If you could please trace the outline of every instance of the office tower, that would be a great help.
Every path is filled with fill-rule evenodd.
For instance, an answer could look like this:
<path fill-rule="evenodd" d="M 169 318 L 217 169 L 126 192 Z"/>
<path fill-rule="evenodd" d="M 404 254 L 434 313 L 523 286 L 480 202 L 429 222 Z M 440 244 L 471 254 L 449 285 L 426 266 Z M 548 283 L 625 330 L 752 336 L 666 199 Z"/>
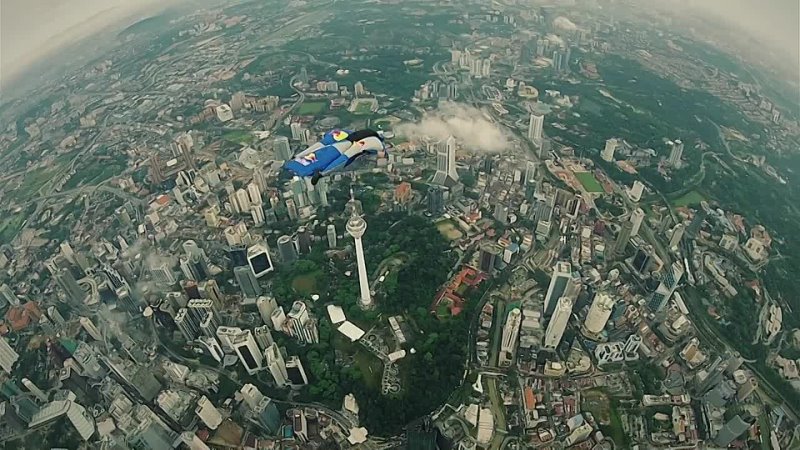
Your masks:
<path fill-rule="evenodd" d="M 15 351 L 8 343 L 4 337 L 0 337 L 0 366 L 6 373 L 10 374 L 13 366 L 19 358 L 19 355 Z"/>
<path fill-rule="evenodd" d="M 365 220 L 353 210 L 352 214 L 346 225 L 347 232 L 354 238 L 355 242 L 358 271 L 360 290 L 360 305 L 365 308 L 371 306 L 372 302 L 364 256 L 362 241 L 362 237 L 366 231 L 367 225 Z"/>
<path fill-rule="evenodd" d="M 252 417 L 269 435 L 276 435 L 279 431 L 282 420 L 275 402 L 269 398 L 265 397 L 253 408 Z"/>
<path fill-rule="evenodd" d="M 78 283 L 69 269 L 65 267 L 58 270 L 54 277 L 56 282 L 65 293 L 68 300 L 75 304 L 83 305 L 88 295 L 88 294 Z"/>
<path fill-rule="evenodd" d="M 175 284 L 177 281 L 172 270 L 172 262 L 165 258 L 154 258 L 148 263 L 149 265 L 148 270 L 152 281 L 156 283 L 168 286 Z M 115 288 L 122 287 L 116 285 L 116 283 L 113 283 Z"/>
<path fill-rule="evenodd" d="M 256 408 L 256 407 L 265 397 L 255 385 L 247 383 L 239 391 L 242 397 L 243 403 L 251 410 Z"/>
<path fill-rule="evenodd" d="M 218 317 L 212 312 L 208 312 L 200 323 L 199 327 L 202 334 L 206 337 L 214 338 L 216 334 L 216 330 L 219 328 L 220 324 Z"/>
<path fill-rule="evenodd" d="M 247 214 L 250 210 L 251 203 L 250 196 L 247 190 L 241 188 L 236 191 L 234 196 L 231 196 L 231 202 L 234 207 L 235 212 L 243 214 Z"/>
<path fill-rule="evenodd" d="M 481 245 L 479 256 L 479 269 L 484 272 L 491 273 L 496 263 L 497 257 L 501 252 L 501 248 L 497 244 L 488 242 Z"/>
<path fill-rule="evenodd" d="M 635 271 L 641 274 L 645 274 L 646 273 L 652 259 L 651 254 L 651 250 L 644 247 L 640 247 L 637 251 L 632 261 L 632 265 Z"/>
<path fill-rule="evenodd" d="M 276 343 L 274 343 L 264 351 L 266 364 L 275 382 L 278 387 L 284 387 L 289 384 L 289 380 L 285 361 Z"/>
<path fill-rule="evenodd" d="M 88 441 L 96 431 L 94 419 L 84 407 L 74 401 L 76 397 L 71 391 L 67 391 L 69 395 L 64 399 L 55 400 L 47 404 L 32 416 L 27 428 L 34 429 L 52 423 L 60 418 L 65 417 L 73 426 L 84 441 Z"/>
<path fill-rule="evenodd" d="M 21 303 L 18 298 L 12 289 L 6 284 L 2 284 L 0 287 L 0 306 L 10 305 L 13 306 L 17 306 Z"/>
<path fill-rule="evenodd" d="M 286 200 L 285 205 L 286 203 L 287 214 L 290 220 L 294 221 L 298 219 L 298 214 L 297 207 L 295 203 L 294 199 L 290 198 Z"/>
<path fill-rule="evenodd" d="M 544 344 L 544 348 L 548 350 L 553 350 L 557 348 L 562 338 L 571 314 L 573 305 L 573 300 L 568 297 L 561 297 L 558 301 L 545 333 Z"/>
<path fill-rule="evenodd" d="M 305 343 L 315 343 L 319 341 L 316 321 L 310 317 L 307 307 L 304 302 L 298 300 L 294 302 L 290 311 L 286 317 L 285 326 L 288 330 L 289 334 Z"/>
<path fill-rule="evenodd" d="M 605 147 L 601 153 L 601 157 L 604 161 L 609 162 L 614 162 L 614 154 L 617 147 L 618 143 L 617 139 L 613 138 L 609 138 L 611 139 L 606 140 Z"/>
<path fill-rule="evenodd" d="M 230 340 L 231 345 L 248 373 L 252 375 L 263 369 L 263 356 L 251 331 L 249 330 L 242 330 L 241 332 L 231 337 Z"/>
<path fill-rule="evenodd" d="M 605 327 L 611 315 L 614 305 L 614 301 L 611 296 L 604 293 L 596 293 L 586 317 L 582 330 L 587 337 L 593 338 L 599 336 Z"/>
<path fill-rule="evenodd" d="M 336 248 L 337 244 L 337 238 L 336 229 L 334 224 L 329 224 L 327 227 L 327 239 L 329 248 Z"/>
<path fill-rule="evenodd" d="M 696 211 L 695 210 L 692 220 L 686 230 L 686 234 L 692 239 L 696 238 L 702 226 L 704 221 L 708 214 L 705 209 L 702 208 Z"/>
<path fill-rule="evenodd" d="M 633 184 L 629 191 L 628 195 L 632 202 L 636 202 L 640 201 L 644 188 L 644 184 L 637 180 Z"/>
<path fill-rule="evenodd" d="M 284 236 L 279 237 L 277 241 L 278 248 L 281 259 L 285 264 L 290 264 L 296 261 L 298 256 L 295 248 L 292 242 L 291 237 L 287 235 L 282 235 Z"/>
<path fill-rule="evenodd" d="M 437 159 L 436 172 L 432 180 L 433 184 L 445 186 L 451 185 L 458 181 L 459 178 L 456 169 L 456 161 L 455 157 L 456 151 L 456 140 L 453 136 L 449 136 L 446 140 L 436 143 L 436 151 Z"/>
<path fill-rule="evenodd" d="M 298 141 L 302 138 L 304 129 L 303 131 L 302 125 L 298 122 L 292 122 L 290 125 L 290 129 L 292 137 L 292 140 Z"/>
<path fill-rule="evenodd" d="M 213 337 L 209 337 L 201 337 L 199 341 L 205 348 L 209 355 L 213 358 L 218 362 L 222 362 L 225 355 L 224 351 L 217 340 Z"/>
<path fill-rule="evenodd" d="M 504 225 L 508 223 L 509 208 L 501 203 L 496 203 L 494 211 L 494 218 L 499 222 Z"/>
<path fill-rule="evenodd" d="M 201 334 L 200 323 L 190 316 L 187 308 L 180 308 L 175 317 L 174 321 L 179 330 L 187 342 L 191 342 L 198 338 Z"/>
<path fill-rule="evenodd" d="M 535 162 L 531 161 L 527 161 L 525 175 L 524 184 L 531 184 L 535 183 L 535 181 L 537 166 Z"/>
<path fill-rule="evenodd" d="M 668 249 L 674 249 L 678 247 L 682 239 L 684 233 L 685 227 L 681 222 L 673 228 L 671 237 L 669 243 Z"/>
<path fill-rule="evenodd" d="M 645 217 L 645 213 L 641 208 L 637 208 L 631 213 L 630 222 L 632 223 L 631 232 L 631 237 L 637 236 L 643 223 Z"/>
<path fill-rule="evenodd" d="M 301 361 L 298 356 L 291 356 L 286 362 L 286 370 L 289 382 L 294 386 L 302 386 L 308 384 L 308 379 Z"/>
<path fill-rule="evenodd" d="M 282 330 L 284 325 L 286 321 L 286 316 L 282 306 L 278 306 L 275 310 L 273 310 L 270 316 L 270 322 L 272 323 L 273 329 L 278 330 Z"/>
<path fill-rule="evenodd" d="M 252 246 L 248 250 L 248 262 L 249 266 L 252 270 L 254 275 L 259 278 L 274 270 L 274 269 L 266 242 L 262 242 L 262 243 Z"/>
<path fill-rule="evenodd" d="M 727 422 L 725 424 L 719 431 L 713 441 L 716 445 L 722 448 L 728 448 L 730 444 L 749 429 L 753 425 L 743 419 L 740 415 L 736 415 Z"/>
<path fill-rule="evenodd" d="M 648 301 L 648 308 L 653 312 L 659 312 L 664 308 L 677 287 L 684 273 L 684 267 L 682 263 L 678 261 L 674 261 L 671 265 L 666 274 Z"/>
<path fill-rule="evenodd" d="M 504 367 L 510 365 L 516 350 L 522 318 L 521 310 L 518 308 L 514 308 L 509 313 L 503 328 L 501 344 L 500 365 Z"/>
<path fill-rule="evenodd" d="M 250 182 L 247 187 L 247 193 L 249 201 L 251 206 L 255 204 L 261 205 L 263 203 L 261 191 L 259 187 L 255 182 Z"/>
<path fill-rule="evenodd" d="M 440 186 L 432 185 L 428 187 L 428 193 L 427 197 L 428 201 L 428 211 L 433 215 L 440 215 L 444 210 L 444 190 Z"/>
<path fill-rule="evenodd" d="M 235 278 L 243 295 L 247 298 L 256 298 L 261 294 L 262 290 L 257 279 L 250 266 L 240 266 L 233 269 Z"/>
<path fill-rule="evenodd" d="M 532 113 L 529 120 L 528 133 L 528 139 L 540 146 L 542 140 L 544 119 L 544 115 L 540 113 Z"/>
<path fill-rule="evenodd" d="M 255 327 L 253 333 L 256 341 L 260 349 L 264 349 L 265 350 L 274 343 L 269 327 L 265 325 L 261 325 L 263 326 Z"/>
<path fill-rule="evenodd" d="M 81 317 L 79 320 L 80 324 L 89 335 L 94 339 L 98 341 L 104 341 L 103 336 L 101 332 L 97 326 L 92 322 L 92 320 L 86 317 Z"/>
<path fill-rule="evenodd" d="M 223 421 L 221 413 L 204 394 L 198 401 L 195 411 L 197 415 L 209 429 L 216 430 Z"/>
<path fill-rule="evenodd" d="M 311 249 L 311 233 L 309 229 L 305 226 L 300 226 L 297 231 L 298 245 L 298 250 L 300 254 L 306 254 L 310 253 Z"/>
<path fill-rule="evenodd" d="M 278 308 L 277 302 L 275 298 L 270 296 L 262 296 L 257 298 L 256 305 L 260 316 L 264 324 L 270 325 L 272 323 L 271 320 L 272 313 Z"/>
<path fill-rule="evenodd" d="M 279 161 L 287 161 L 292 158 L 293 155 L 288 138 L 284 136 L 276 136 L 273 141 L 273 145 L 274 155 L 275 159 Z"/>
<path fill-rule="evenodd" d="M 758 387 L 758 380 L 754 377 L 750 377 L 745 383 L 741 385 L 737 391 L 737 400 L 741 402 L 745 401 Z"/>
<path fill-rule="evenodd" d="M 632 234 L 633 224 L 630 220 L 623 222 L 621 226 L 620 230 L 615 241 L 613 245 L 613 249 L 612 253 L 614 257 L 619 257 L 623 256 L 628 243 L 630 240 Z"/>
<path fill-rule="evenodd" d="M 250 209 L 251 218 L 252 218 L 255 226 L 261 226 L 265 224 L 266 218 L 263 208 L 262 204 L 251 204 Z"/>
<path fill-rule="evenodd" d="M 681 164 L 681 159 L 684 147 L 684 143 L 680 140 L 677 140 L 668 142 L 671 148 L 669 157 L 668 161 L 670 166 L 677 168 L 680 168 Z"/>
<path fill-rule="evenodd" d="M 231 266 L 235 268 L 235 267 L 246 266 L 248 265 L 247 256 L 247 246 L 239 244 L 241 245 L 237 245 L 229 246 L 226 250 L 227 254 L 231 260 Z"/>
<path fill-rule="evenodd" d="M 561 297 L 565 296 L 567 292 L 572 290 L 571 284 L 573 284 L 572 268 L 570 263 L 565 261 L 560 261 L 554 265 L 549 286 L 544 301 L 545 316 L 550 316 L 556 307 L 556 304 Z"/>
<path fill-rule="evenodd" d="M 50 318 L 56 325 L 61 326 L 67 322 L 55 306 L 51 306 L 47 308 L 47 314 Z"/>

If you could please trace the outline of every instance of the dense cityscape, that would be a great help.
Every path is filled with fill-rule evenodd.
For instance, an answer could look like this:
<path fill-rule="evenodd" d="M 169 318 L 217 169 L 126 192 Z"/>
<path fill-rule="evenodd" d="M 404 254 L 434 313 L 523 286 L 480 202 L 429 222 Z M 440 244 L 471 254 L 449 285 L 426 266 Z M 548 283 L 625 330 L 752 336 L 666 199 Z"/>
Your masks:
<path fill-rule="evenodd" d="M 798 100 L 761 61 L 751 62 L 726 36 L 625 1 L 542 4 L 526 1 L 268 1 L 171 9 L 113 33 L 103 54 L 75 56 L 67 72 L 49 80 L 25 79 L 32 87 L 0 102 L 0 440 L 6 449 L 489 449 L 800 449 L 800 287 L 800 244 L 792 239 L 800 216 Z M 285 163 L 333 130 L 379 130 L 387 148 L 315 181 L 284 171 Z"/>

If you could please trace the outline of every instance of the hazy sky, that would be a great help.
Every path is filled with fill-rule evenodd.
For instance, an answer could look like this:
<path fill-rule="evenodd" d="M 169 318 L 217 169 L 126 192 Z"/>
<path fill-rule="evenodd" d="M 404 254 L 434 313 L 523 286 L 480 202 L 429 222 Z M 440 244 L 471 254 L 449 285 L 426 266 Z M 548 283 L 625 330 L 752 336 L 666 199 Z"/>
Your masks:
<path fill-rule="evenodd" d="M 49 52 L 57 49 L 61 46 L 89 36 L 107 26 L 141 13 L 156 9 L 169 2 L 164 0 L 0 0 L 0 77 L 4 78 L 17 74 L 27 66 Z"/>
<path fill-rule="evenodd" d="M 0 0 L 0 77 L 13 76 L 27 65 L 61 45 L 86 37 L 109 25 L 134 15 L 157 10 L 176 0 Z M 753 34 L 781 49 L 788 58 L 800 61 L 800 0 L 657 0 L 661 7 L 675 7 L 677 13 L 684 8 L 709 14 L 743 27 Z"/>
<path fill-rule="evenodd" d="M 762 40 L 780 48 L 786 56 L 796 61 L 800 59 L 800 0 L 687 0 L 691 7 L 739 26 L 745 29 Z"/>

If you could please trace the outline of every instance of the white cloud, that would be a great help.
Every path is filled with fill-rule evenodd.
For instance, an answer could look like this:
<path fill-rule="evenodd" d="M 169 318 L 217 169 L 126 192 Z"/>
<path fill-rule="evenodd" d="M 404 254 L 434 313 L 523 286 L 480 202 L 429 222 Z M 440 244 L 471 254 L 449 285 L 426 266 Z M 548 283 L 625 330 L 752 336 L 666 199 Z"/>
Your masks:
<path fill-rule="evenodd" d="M 395 133 L 412 139 L 431 138 L 439 140 L 447 139 L 451 135 L 455 137 L 459 144 L 464 148 L 471 151 L 497 152 L 509 149 L 511 145 L 509 133 L 499 125 L 489 120 L 480 109 L 468 105 L 451 102 L 444 102 L 435 110 L 424 114 L 422 119 L 416 123 L 402 123 L 395 128 Z"/>

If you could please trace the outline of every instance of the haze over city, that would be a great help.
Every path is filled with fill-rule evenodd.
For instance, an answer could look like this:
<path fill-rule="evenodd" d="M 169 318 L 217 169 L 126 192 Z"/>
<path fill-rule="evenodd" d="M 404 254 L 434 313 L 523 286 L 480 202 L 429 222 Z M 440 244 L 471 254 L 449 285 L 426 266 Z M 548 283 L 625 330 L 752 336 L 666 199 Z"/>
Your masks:
<path fill-rule="evenodd" d="M 598 0 L 539 2 L 520 0 L 95 1 L 3 0 L 0 25 L 0 447 L 17 450 L 72 449 L 492 450 L 791 449 L 800 447 L 800 241 L 800 101 L 798 97 L 796 1 Z"/>

